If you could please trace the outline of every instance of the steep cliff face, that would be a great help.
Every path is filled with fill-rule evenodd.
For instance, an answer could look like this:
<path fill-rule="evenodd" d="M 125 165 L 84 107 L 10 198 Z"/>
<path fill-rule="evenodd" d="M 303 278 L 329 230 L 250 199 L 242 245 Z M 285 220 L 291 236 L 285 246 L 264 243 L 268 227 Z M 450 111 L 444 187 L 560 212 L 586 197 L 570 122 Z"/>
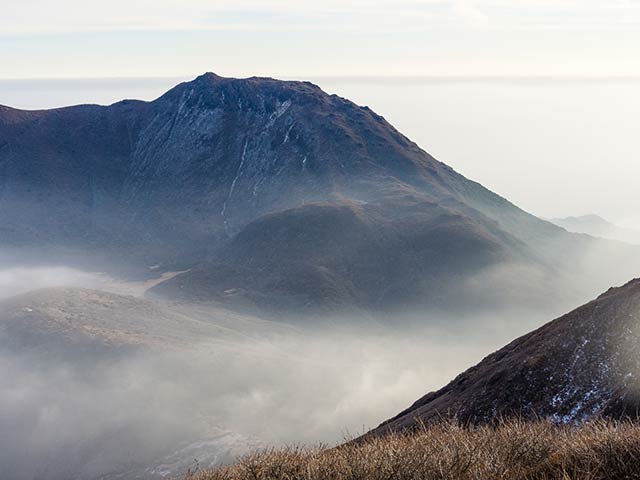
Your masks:
<path fill-rule="evenodd" d="M 450 417 L 465 423 L 483 423 L 515 415 L 525 418 L 548 418 L 561 423 L 578 422 L 601 416 L 614 418 L 637 417 L 640 407 L 640 280 L 635 280 L 619 288 L 611 289 L 593 301 L 554 321 L 516 340 L 460 375 L 441 390 L 425 395 L 406 410 L 374 430 L 371 434 L 383 434 L 388 431 L 415 427 L 418 421 L 429 421 Z"/>

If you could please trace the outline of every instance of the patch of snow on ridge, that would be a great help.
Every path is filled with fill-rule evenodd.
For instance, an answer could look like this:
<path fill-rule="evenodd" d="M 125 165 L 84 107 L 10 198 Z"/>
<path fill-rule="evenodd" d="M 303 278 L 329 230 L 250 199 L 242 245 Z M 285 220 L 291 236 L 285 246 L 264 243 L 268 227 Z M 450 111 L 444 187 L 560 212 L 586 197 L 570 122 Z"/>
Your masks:
<path fill-rule="evenodd" d="M 265 129 L 272 127 L 279 118 L 289 109 L 292 104 L 291 100 L 287 100 L 279 105 L 276 109 L 271 115 L 265 126 Z"/>
<path fill-rule="evenodd" d="M 225 227 L 225 231 L 227 228 L 226 210 L 229 201 L 230 201 L 234 191 L 236 183 L 242 172 L 243 167 L 245 162 L 248 143 L 248 138 L 247 138 L 244 145 L 240 163 L 236 172 L 236 174 L 231 184 L 228 196 L 223 205 L 221 212 L 221 216 L 223 217 Z"/>
<path fill-rule="evenodd" d="M 289 127 L 284 137 L 283 144 L 289 143 L 288 142 L 290 138 L 290 133 L 294 126 L 295 126 L 296 122 L 294 121 Z"/>

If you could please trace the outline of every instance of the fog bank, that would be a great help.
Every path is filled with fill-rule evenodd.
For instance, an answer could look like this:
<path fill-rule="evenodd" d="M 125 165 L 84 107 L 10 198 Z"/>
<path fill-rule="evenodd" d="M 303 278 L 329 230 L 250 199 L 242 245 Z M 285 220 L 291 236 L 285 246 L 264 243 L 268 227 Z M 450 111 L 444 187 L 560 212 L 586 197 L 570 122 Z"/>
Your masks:
<path fill-rule="evenodd" d="M 205 466 L 226 461 L 258 447 L 296 443 L 339 442 L 344 438 L 366 431 L 402 409 L 424 393 L 439 387 L 501 344 L 510 333 L 498 334 L 487 320 L 476 324 L 473 334 L 462 335 L 463 325 L 447 328 L 447 321 L 438 321 L 434 327 L 407 329 L 374 328 L 369 331 L 358 330 L 295 332 L 268 341 L 252 340 L 224 343 L 206 339 L 191 348 L 165 351 L 142 350 L 92 358 L 80 351 L 76 361 L 67 349 L 63 358 L 58 358 L 44 345 L 19 354 L 0 349 L 0 459 L 4 480 L 87 478 L 130 478 L 142 472 L 145 478 L 158 478 L 165 467 L 177 475 L 196 465 Z M 12 339 L 0 336 L 0 345 Z"/>

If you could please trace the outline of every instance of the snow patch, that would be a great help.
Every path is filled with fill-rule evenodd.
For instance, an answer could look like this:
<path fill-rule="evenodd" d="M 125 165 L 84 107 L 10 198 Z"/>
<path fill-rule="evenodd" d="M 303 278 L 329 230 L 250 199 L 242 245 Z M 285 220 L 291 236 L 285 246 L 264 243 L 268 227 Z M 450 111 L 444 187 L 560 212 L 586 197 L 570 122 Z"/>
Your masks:
<path fill-rule="evenodd" d="M 295 126 L 296 122 L 293 122 L 289 127 L 287 131 L 286 132 L 283 142 L 283 144 L 289 143 L 288 142 L 290 138 L 290 133 L 294 126 Z"/>
<path fill-rule="evenodd" d="M 277 106 L 275 111 L 271 114 L 265 126 L 265 129 L 272 127 L 275 123 L 289 108 L 292 104 L 291 100 L 287 100 Z"/>
<path fill-rule="evenodd" d="M 221 211 L 221 215 L 223 218 L 225 229 L 228 234 L 228 225 L 226 217 L 226 213 L 228 202 L 231 200 L 237 181 L 241 174 L 245 162 L 248 143 L 248 139 L 246 139 L 244 145 L 240 163 L 236 172 L 236 174 L 231 184 L 228 196 L 224 203 Z"/>

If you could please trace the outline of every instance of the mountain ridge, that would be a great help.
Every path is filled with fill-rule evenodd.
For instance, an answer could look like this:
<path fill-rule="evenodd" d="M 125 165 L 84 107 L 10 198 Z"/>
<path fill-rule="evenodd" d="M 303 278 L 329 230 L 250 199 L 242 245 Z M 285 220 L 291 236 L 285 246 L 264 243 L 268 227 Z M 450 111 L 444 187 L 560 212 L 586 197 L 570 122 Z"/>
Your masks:
<path fill-rule="evenodd" d="M 560 262 L 575 263 L 582 252 L 597 244 L 532 216 L 428 154 L 373 111 L 335 95 L 328 95 L 312 83 L 261 78 L 232 79 L 209 73 L 180 84 L 151 102 L 126 100 L 107 106 L 86 105 L 38 111 L 0 110 L 0 247 L 63 247 L 75 252 L 105 256 L 146 273 L 148 265 L 160 265 L 159 271 L 193 269 L 153 291 L 180 295 L 186 285 L 196 285 L 192 272 L 214 271 L 197 279 L 213 282 L 196 289 L 210 298 L 220 298 L 224 292 L 247 283 L 251 290 L 243 301 L 260 304 L 286 289 L 284 298 L 269 307 L 285 309 L 302 305 L 363 304 L 365 308 L 408 301 L 432 302 L 444 284 L 455 288 L 460 279 L 497 265 L 511 263 L 529 264 L 551 273 Z M 273 241 L 273 235 L 284 228 L 300 243 L 306 237 L 293 232 L 318 219 L 317 204 L 324 207 L 323 230 L 308 226 L 320 236 L 330 239 L 333 223 L 351 211 L 350 236 L 366 231 L 370 242 L 325 248 L 321 258 L 299 244 Z M 313 278 L 312 284 L 333 293 L 325 298 L 309 297 L 299 301 L 295 286 Z M 246 260 L 270 251 L 278 268 L 264 283 L 253 281 L 270 265 Z M 290 250 L 304 252 L 314 261 L 290 262 Z M 384 294 L 370 277 L 392 284 L 395 295 Z M 383 257 L 389 254 L 408 269 L 405 276 Z M 348 269 L 337 262 L 351 247 L 353 260 Z M 231 272 L 231 282 L 215 277 L 221 268 Z M 265 242 L 247 242 L 246 228 Z M 447 275 L 445 258 L 453 275 Z"/>

